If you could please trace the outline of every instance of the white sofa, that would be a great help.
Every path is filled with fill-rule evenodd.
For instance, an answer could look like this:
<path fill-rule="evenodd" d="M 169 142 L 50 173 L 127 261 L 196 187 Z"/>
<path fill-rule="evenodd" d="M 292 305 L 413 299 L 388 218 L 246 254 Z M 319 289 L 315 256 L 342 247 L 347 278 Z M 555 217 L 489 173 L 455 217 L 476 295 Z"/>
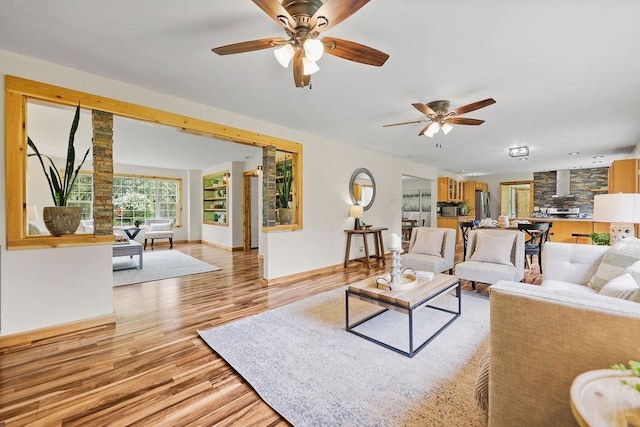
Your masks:
<path fill-rule="evenodd" d="M 408 252 L 401 255 L 401 264 L 402 268 L 411 268 L 417 271 L 426 271 L 438 273 L 448 270 L 451 272 L 454 266 L 456 230 L 448 228 L 428 227 L 414 227 L 412 230 Z M 439 248 L 439 254 L 435 254 L 415 253 L 414 249 L 416 245 L 416 239 L 419 232 L 443 232 L 442 244 Z"/>
<path fill-rule="evenodd" d="M 589 370 L 609 368 L 612 364 L 623 363 L 640 358 L 640 303 L 600 295 L 586 286 L 609 247 L 603 246 L 548 242 L 543 251 L 544 276 L 541 286 L 505 281 L 499 282 L 490 289 L 490 314 L 489 426 L 578 426 L 571 412 L 569 390 L 575 377 Z"/>

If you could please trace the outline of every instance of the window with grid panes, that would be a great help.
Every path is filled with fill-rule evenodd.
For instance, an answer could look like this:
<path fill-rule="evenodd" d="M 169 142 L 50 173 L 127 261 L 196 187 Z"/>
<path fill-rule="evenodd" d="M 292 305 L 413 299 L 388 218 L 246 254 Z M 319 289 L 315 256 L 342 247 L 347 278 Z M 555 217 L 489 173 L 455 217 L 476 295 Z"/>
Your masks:
<path fill-rule="evenodd" d="M 180 183 L 180 179 L 165 179 L 125 176 L 113 176 L 113 225 L 118 226 L 131 226 L 137 221 L 144 223 L 146 219 L 161 218 L 176 218 L 176 224 L 180 223 L 177 217 L 178 210 Z M 73 188 L 69 205 L 82 207 L 83 219 L 92 219 L 92 175 L 81 174 Z"/>

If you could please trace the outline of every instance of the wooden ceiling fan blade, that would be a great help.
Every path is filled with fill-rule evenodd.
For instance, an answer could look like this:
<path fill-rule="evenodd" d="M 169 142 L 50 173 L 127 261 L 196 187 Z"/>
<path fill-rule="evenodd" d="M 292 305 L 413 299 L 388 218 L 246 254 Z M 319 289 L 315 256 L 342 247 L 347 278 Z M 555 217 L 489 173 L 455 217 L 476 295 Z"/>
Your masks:
<path fill-rule="evenodd" d="M 257 6 L 261 8 L 264 12 L 281 25 L 285 28 L 290 30 L 294 30 L 296 26 L 296 22 L 278 0 L 252 0 Z"/>
<path fill-rule="evenodd" d="M 437 114 L 428 106 L 424 104 L 420 103 L 413 103 L 412 105 L 418 110 L 427 116 L 436 116 Z"/>
<path fill-rule="evenodd" d="M 484 121 L 484 120 L 475 119 L 471 118 L 455 117 L 450 117 L 444 120 L 447 123 L 461 125 L 480 125 L 485 122 Z"/>
<path fill-rule="evenodd" d="M 398 123 L 383 125 L 383 127 L 388 127 L 402 125 L 412 124 L 425 122 L 429 120 L 430 119 L 424 119 L 420 120 L 410 121 L 406 122 Z"/>
<path fill-rule="evenodd" d="M 296 87 L 304 87 L 304 82 L 305 78 L 303 71 L 304 71 L 303 60 L 303 51 L 299 48 L 295 53 L 293 60 L 293 74 L 294 80 Z"/>
<path fill-rule="evenodd" d="M 219 55 L 225 55 L 241 53 L 265 49 L 284 44 L 286 40 L 280 37 L 270 38 L 248 41 L 217 47 L 212 49 L 213 52 Z"/>
<path fill-rule="evenodd" d="M 418 136 L 421 136 L 425 134 L 430 126 L 434 123 L 432 122 L 430 123 L 426 126 L 419 132 Z"/>
<path fill-rule="evenodd" d="M 303 87 L 308 86 L 310 86 L 311 75 L 310 74 L 308 75 L 303 75 Z"/>
<path fill-rule="evenodd" d="M 370 1 L 368 0 L 352 0 L 348 1 L 340 0 L 328 0 L 314 13 L 309 22 L 310 26 L 314 31 L 319 33 L 328 30 L 341 22 L 356 12 Z M 322 17 L 323 19 L 318 19 Z"/>
<path fill-rule="evenodd" d="M 346 40 L 329 37 L 325 37 L 321 40 L 325 47 L 325 53 L 345 59 L 369 65 L 382 66 L 390 56 L 385 53 L 367 46 Z"/>
<path fill-rule="evenodd" d="M 475 102 L 458 108 L 452 111 L 457 115 L 461 115 L 478 109 L 484 108 L 497 102 L 492 98 L 488 98 L 481 101 Z"/>

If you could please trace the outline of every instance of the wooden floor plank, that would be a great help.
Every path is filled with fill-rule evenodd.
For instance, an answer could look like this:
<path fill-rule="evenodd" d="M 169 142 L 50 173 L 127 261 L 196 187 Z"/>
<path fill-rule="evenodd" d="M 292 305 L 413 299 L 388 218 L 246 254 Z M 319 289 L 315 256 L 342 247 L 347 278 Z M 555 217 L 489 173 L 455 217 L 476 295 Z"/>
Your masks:
<path fill-rule="evenodd" d="M 115 326 L 95 328 L 37 341 L 31 344 L 0 348 L 0 421 L 8 426 L 23 425 L 223 425 L 282 426 L 288 423 L 265 403 L 235 371 L 200 339 L 196 330 L 210 328 L 358 281 L 370 275 L 384 272 L 386 268 L 376 267 L 369 269 L 358 263 L 326 273 L 310 275 L 293 283 L 264 286 L 261 279 L 262 263 L 255 251 L 228 251 L 201 244 L 174 244 L 174 249 L 223 268 L 218 271 L 114 288 Z M 540 283 L 540 276 L 535 268 L 524 277 L 527 283 Z M 486 294 L 489 286 L 479 284 L 474 292 Z M 462 288 L 471 292 L 471 285 L 463 281 Z M 461 260 L 461 248 L 457 248 L 456 257 Z M 155 251 L 170 250 L 159 246 Z"/>

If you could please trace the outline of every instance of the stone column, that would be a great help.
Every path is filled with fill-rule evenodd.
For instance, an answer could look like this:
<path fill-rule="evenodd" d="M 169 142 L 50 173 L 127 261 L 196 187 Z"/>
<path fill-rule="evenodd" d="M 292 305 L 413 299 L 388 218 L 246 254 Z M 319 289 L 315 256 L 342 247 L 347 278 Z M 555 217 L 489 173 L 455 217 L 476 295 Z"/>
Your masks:
<path fill-rule="evenodd" d="M 263 147 L 263 226 L 268 227 L 273 227 L 276 223 L 276 148 L 273 146 Z"/>
<path fill-rule="evenodd" d="M 92 109 L 93 137 L 93 203 L 94 235 L 108 235 L 113 234 L 113 114 Z"/>

